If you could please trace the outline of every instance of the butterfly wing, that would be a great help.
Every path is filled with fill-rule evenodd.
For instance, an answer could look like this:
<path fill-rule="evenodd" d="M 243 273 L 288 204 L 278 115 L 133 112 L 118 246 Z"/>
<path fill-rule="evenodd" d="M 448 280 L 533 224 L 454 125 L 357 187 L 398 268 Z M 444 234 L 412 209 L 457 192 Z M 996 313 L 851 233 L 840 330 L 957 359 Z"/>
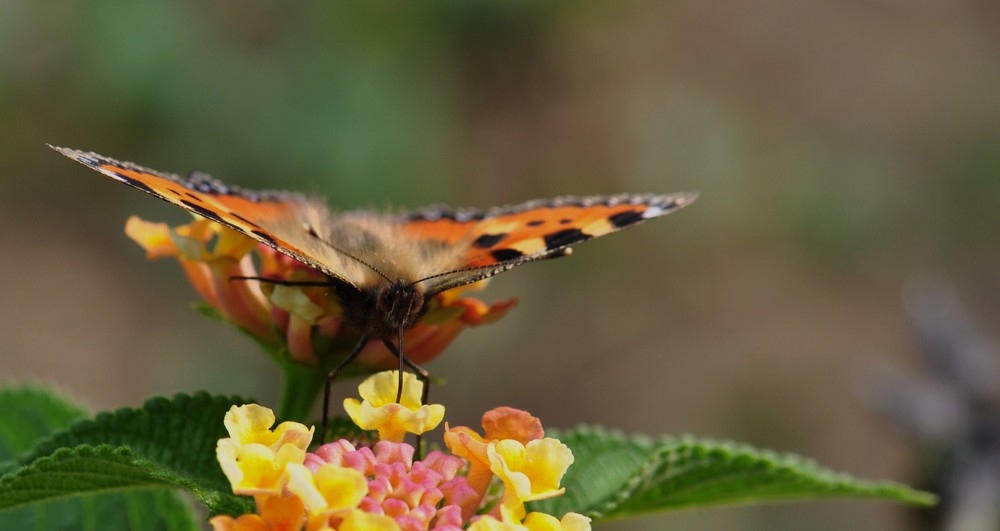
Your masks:
<path fill-rule="evenodd" d="M 529 261 L 567 255 L 572 245 L 673 212 L 693 202 L 698 195 L 683 193 L 664 195 L 651 194 L 555 198 L 484 210 L 425 209 L 395 218 L 369 213 L 331 216 L 324 203 L 288 192 L 256 192 L 226 185 L 201 173 L 185 178 L 87 152 L 50 146 L 64 155 L 117 180 L 242 233 L 355 288 L 378 280 L 373 273 L 390 280 L 378 270 L 392 271 L 391 277 L 420 282 L 429 295 L 484 279 Z"/>
<path fill-rule="evenodd" d="M 403 229 L 417 237 L 466 247 L 462 267 L 425 279 L 427 293 L 435 293 L 487 278 L 529 261 L 567 255 L 573 245 L 673 212 L 693 202 L 698 196 L 692 192 L 664 195 L 645 194 L 583 197 L 562 197 L 550 200 L 531 201 L 526 203 L 483 211 L 430 209 L 404 215 Z"/>
<path fill-rule="evenodd" d="M 282 192 L 256 192 L 226 185 L 203 174 L 195 174 L 188 178 L 149 169 L 127 162 L 118 161 L 92 152 L 49 146 L 64 155 L 108 176 L 196 214 L 229 227 L 296 259 L 346 284 L 355 286 L 358 275 L 351 270 L 358 264 L 344 264 L 345 258 L 315 237 L 308 228 L 325 224 L 330 217 L 324 204 L 297 194 Z"/>

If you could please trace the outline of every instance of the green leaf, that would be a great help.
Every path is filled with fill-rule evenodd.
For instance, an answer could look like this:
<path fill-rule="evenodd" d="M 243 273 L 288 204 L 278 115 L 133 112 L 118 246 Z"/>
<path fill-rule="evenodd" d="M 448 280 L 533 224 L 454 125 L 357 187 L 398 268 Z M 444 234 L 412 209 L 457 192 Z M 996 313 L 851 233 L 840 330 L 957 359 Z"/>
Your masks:
<path fill-rule="evenodd" d="M 135 531 L 148 529 L 174 531 L 195 531 L 200 529 L 187 502 L 177 492 L 160 488 L 149 490 L 134 490 L 52 498 L 51 492 L 43 496 L 48 500 L 0 511 L 0 529 L 30 529 L 38 531 L 54 531 L 88 529 Z M 0 408 L 5 413 L 0 419 L 0 458 L 7 460 L 2 466 L 5 471 L 17 467 L 16 456 L 26 452 L 41 439 L 69 426 L 72 422 L 88 416 L 86 410 L 51 390 L 36 386 L 20 386 L 0 389 Z M 26 494 L 25 485 L 13 481 L 17 475 L 7 475 L 0 485 L 8 485 L 14 498 Z M 45 480 L 45 484 L 52 484 L 62 479 L 57 475 Z M 22 469 L 22 479 L 30 475 L 26 469 Z"/>
<path fill-rule="evenodd" d="M 82 445 L 75 448 L 62 448 L 50 456 L 37 459 L 30 465 L 0 478 L 0 509 L 5 509 L 33 502 L 82 494 L 90 494 L 102 491 L 134 488 L 171 486 L 170 474 L 140 458 L 132 451 L 126 448 L 115 448 L 107 445 L 95 447 Z"/>
<path fill-rule="evenodd" d="M 0 461 L 10 461 L 36 444 L 38 440 L 68 426 L 73 421 L 90 415 L 85 409 L 72 403 L 64 397 L 51 390 L 33 386 L 20 386 L 0 388 L 0 410 L 3 414 L 0 424 Z"/>
<path fill-rule="evenodd" d="M 176 492 L 160 489 L 126 491 L 59 499 L 0 512 L 0 529 L 29 529 L 35 531 L 73 531 L 84 530 L 117 531 L 199 531 L 201 527 L 184 499 Z"/>
<path fill-rule="evenodd" d="M 179 496 L 166 488 L 184 486 L 185 480 L 144 460 L 127 448 L 81 446 L 61 449 L 49 456 L 40 458 L 18 471 L 0 478 L 0 529 L 110 529 L 143 530 L 147 529 L 198 530 L 190 510 Z"/>
<path fill-rule="evenodd" d="M 841 497 L 871 498 L 927 506 L 937 503 L 934 495 L 891 482 L 872 482 L 833 472 L 801 457 L 756 449 L 747 445 L 690 438 L 675 439 L 669 438 L 656 442 L 644 437 L 630 437 L 596 428 L 582 427 L 558 437 L 573 450 L 575 461 L 562 481 L 567 493 L 560 497 L 532 503 L 530 509 L 560 516 L 570 511 L 586 514 L 597 520 L 661 511 L 703 507 L 726 504 L 739 504 Z"/>
<path fill-rule="evenodd" d="M 65 431 L 57 433 L 42 442 L 20 459 L 21 464 L 29 468 L 20 470 L 16 474 L 25 473 L 44 459 L 79 446 L 104 446 L 132 452 L 131 466 L 142 468 L 152 477 L 162 479 L 161 483 L 181 487 L 188 490 L 213 513 L 240 514 L 250 509 L 250 499 L 234 495 L 216 460 L 215 447 L 218 440 L 227 436 L 223 424 L 224 415 L 233 404 L 242 404 L 248 401 L 235 397 L 213 397 L 204 392 L 193 395 L 178 395 L 171 400 L 160 398 L 149 399 L 141 409 L 124 408 L 111 413 L 101 413 L 91 420 L 78 421 Z M 13 495 L 3 487 L 0 491 L 0 507 L 9 506 L 4 503 Z M 92 490 L 83 485 L 78 493 L 87 493 Z M 38 497 L 29 501 L 40 501 Z"/>

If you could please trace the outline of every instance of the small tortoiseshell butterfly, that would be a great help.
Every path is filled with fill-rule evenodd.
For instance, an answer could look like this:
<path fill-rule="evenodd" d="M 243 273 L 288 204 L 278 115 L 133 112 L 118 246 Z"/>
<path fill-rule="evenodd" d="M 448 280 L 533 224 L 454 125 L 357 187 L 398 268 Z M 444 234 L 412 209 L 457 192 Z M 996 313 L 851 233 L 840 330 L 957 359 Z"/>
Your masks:
<path fill-rule="evenodd" d="M 569 255 L 573 245 L 673 212 L 693 202 L 698 195 L 690 193 L 659 195 L 649 194 L 556 198 L 482 210 L 434 208 L 398 214 L 362 211 L 332 212 L 323 201 L 293 193 L 271 191 L 257 192 L 229 186 L 198 172 L 184 178 L 104 157 L 95 153 L 48 146 L 62 154 L 119 181 L 240 232 L 318 270 L 329 278 L 328 284 L 341 305 L 345 324 L 359 332 L 362 341 L 337 369 L 351 361 L 369 340 L 380 340 L 399 357 L 401 365 L 405 360 L 401 347 L 403 332 L 418 322 L 432 295 L 478 281 L 531 261 Z M 426 377 L 424 372 L 407 361 L 409 366 Z"/>

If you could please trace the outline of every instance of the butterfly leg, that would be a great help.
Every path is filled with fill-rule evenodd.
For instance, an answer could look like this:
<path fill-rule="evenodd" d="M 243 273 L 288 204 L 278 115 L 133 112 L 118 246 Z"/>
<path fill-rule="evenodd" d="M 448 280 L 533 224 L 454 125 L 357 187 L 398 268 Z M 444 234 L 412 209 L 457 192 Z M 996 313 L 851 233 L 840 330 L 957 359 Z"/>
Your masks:
<path fill-rule="evenodd" d="M 324 386 L 322 416 L 322 421 L 321 444 L 325 442 L 329 420 L 329 403 L 331 387 L 333 381 L 341 370 L 353 361 L 360 353 L 369 340 L 371 336 L 364 335 L 348 355 L 333 369 L 329 372 Z"/>

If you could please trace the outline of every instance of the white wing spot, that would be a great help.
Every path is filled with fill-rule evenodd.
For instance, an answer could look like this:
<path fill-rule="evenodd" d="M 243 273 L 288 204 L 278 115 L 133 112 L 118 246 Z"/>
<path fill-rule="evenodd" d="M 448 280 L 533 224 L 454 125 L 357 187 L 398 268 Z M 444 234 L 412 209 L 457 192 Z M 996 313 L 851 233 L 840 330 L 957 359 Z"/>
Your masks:
<path fill-rule="evenodd" d="M 647 219 L 659 216 L 664 214 L 666 211 L 663 207 L 653 205 L 648 208 L 643 212 L 641 216 L 643 219 Z"/>

